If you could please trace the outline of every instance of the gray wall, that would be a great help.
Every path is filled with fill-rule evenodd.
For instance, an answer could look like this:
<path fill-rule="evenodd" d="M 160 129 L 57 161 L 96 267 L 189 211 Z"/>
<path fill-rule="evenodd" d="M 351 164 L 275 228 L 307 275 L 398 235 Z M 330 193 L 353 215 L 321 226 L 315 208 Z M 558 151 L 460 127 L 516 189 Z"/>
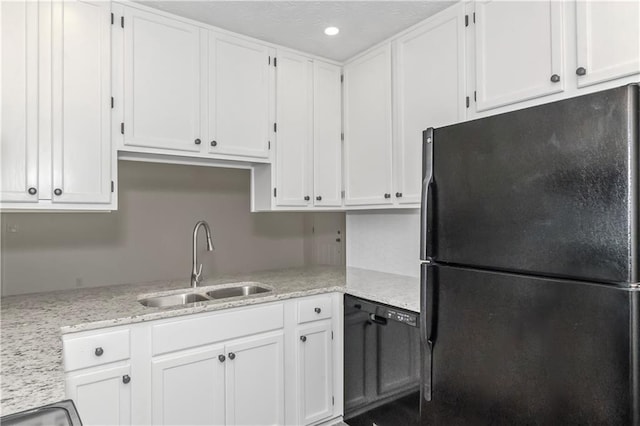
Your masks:
<path fill-rule="evenodd" d="M 346 213 L 346 231 L 348 235 L 346 247 L 346 262 L 347 266 L 362 268 L 416 277 L 419 277 L 419 249 L 420 213 L 418 209 L 410 209 L 412 210 L 351 212 Z"/>
<path fill-rule="evenodd" d="M 200 241 L 204 277 L 220 273 L 304 266 L 306 253 L 309 258 L 309 246 L 305 247 L 305 218 L 303 213 L 250 213 L 250 175 L 248 170 L 240 170 L 119 161 L 119 210 L 109 213 L 2 213 L 2 259 L 1 263 L 2 295 L 8 295 L 75 288 L 171 279 L 189 279 L 191 263 L 191 235 L 195 221 L 205 219 L 212 227 L 215 252 L 204 252 L 204 240 Z M 17 232 L 9 232 L 10 228 L 17 228 Z"/>

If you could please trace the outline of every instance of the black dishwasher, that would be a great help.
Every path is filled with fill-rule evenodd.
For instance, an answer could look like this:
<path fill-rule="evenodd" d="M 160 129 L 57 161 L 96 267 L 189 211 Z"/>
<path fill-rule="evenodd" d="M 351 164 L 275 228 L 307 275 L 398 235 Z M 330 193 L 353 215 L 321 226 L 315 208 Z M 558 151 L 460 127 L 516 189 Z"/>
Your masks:
<path fill-rule="evenodd" d="M 345 294 L 344 307 L 344 391 L 345 421 L 351 426 L 370 426 L 374 424 L 379 426 L 414 425 L 419 422 L 420 349 L 419 314 L 352 296 Z"/>

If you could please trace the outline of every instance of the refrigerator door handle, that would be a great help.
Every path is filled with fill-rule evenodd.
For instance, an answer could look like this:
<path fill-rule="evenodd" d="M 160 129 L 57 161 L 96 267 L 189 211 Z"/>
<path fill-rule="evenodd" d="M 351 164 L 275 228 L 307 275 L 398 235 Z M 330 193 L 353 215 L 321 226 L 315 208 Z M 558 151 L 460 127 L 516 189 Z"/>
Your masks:
<path fill-rule="evenodd" d="M 433 157 L 433 128 L 428 128 L 423 133 L 423 144 L 422 173 L 421 208 L 421 212 L 420 223 L 421 227 L 420 234 L 420 259 L 427 260 L 431 253 L 428 247 L 430 238 L 428 232 L 430 228 L 429 217 L 429 201 L 432 195 Z"/>
<path fill-rule="evenodd" d="M 421 389 L 421 396 L 427 402 L 431 401 L 432 393 L 433 347 L 435 335 L 434 330 L 435 310 L 436 306 L 435 301 L 434 285 L 435 274 L 434 267 L 427 264 L 422 264 L 420 277 L 421 281 L 421 309 L 420 324 L 422 372 Z"/>

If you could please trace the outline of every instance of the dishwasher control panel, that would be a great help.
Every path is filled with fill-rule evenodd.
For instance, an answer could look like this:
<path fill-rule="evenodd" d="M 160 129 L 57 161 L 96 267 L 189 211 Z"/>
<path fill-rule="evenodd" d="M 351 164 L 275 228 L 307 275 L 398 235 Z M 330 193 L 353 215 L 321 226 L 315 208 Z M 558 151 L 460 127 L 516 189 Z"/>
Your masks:
<path fill-rule="evenodd" d="M 387 313 L 386 317 L 387 319 L 407 324 L 411 326 L 417 327 L 417 316 L 415 315 L 409 314 L 405 312 L 398 311 L 391 309 L 387 309 Z"/>

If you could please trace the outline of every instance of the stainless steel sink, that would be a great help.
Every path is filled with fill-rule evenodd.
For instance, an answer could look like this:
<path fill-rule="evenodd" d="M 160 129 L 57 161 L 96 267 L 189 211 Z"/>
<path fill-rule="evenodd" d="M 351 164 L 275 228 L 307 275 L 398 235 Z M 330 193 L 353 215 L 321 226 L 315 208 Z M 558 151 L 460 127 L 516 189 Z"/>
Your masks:
<path fill-rule="evenodd" d="M 163 307 L 181 305 L 198 302 L 210 300 L 206 297 L 200 294 L 194 293 L 182 293 L 180 294 L 175 294 L 162 296 L 152 297 L 144 299 L 138 301 L 143 305 L 149 307 Z"/>
<path fill-rule="evenodd" d="M 227 287 L 209 291 L 205 294 L 213 299 L 221 299 L 241 296 L 245 296 L 262 293 L 270 292 L 272 290 L 258 285 L 243 285 L 239 286 Z"/>

